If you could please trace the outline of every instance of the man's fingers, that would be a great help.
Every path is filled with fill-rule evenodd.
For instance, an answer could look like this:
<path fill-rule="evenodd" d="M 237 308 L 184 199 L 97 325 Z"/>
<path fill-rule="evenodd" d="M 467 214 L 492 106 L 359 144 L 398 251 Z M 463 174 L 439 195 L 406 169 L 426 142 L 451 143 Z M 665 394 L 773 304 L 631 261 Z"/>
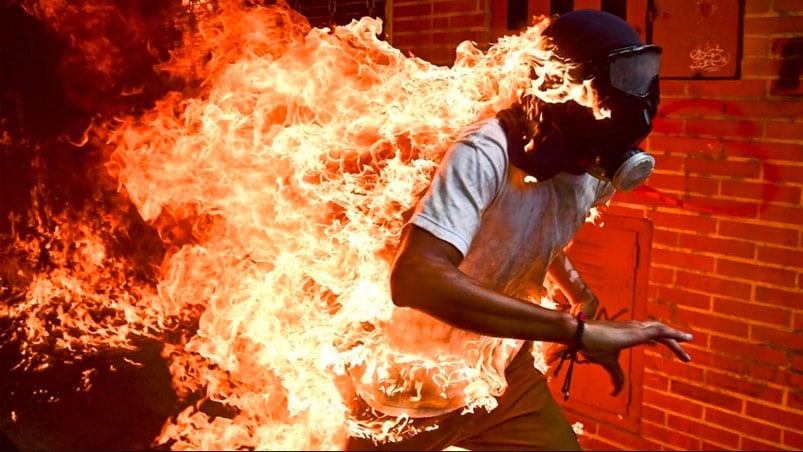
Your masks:
<path fill-rule="evenodd" d="M 625 380 L 625 376 L 620 364 L 619 364 L 618 360 L 609 360 L 602 364 L 603 366 L 610 375 L 613 388 L 611 395 L 614 396 L 618 395 L 621 391 L 624 385 Z"/>
<path fill-rule="evenodd" d="M 656 340 L 669 348 L 681 361 L 686 362 L 692 361 L 690 356 L 675 339 L 669 339 L 665 338 Z"/>
<path fill-rule="evenodd" d="M 658 329 L 654 341 L 662 343 L 666 346 L 682 361 L 687 362 L 691 360 L 690 355 L 684 350 L 680 344 L 680 342 L 687 342 L 692 340 L 693 336 L 689 333 L 683 332 L 670 327 L 660 322 L 654 322 L 651 326 Z"/>

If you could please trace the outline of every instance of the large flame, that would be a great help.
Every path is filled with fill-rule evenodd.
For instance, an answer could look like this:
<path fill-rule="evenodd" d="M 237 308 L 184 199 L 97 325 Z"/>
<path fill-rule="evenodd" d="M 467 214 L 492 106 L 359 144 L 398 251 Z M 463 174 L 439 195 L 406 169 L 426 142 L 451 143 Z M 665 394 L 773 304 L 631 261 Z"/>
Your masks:
<path fill-rule="evenodd" d="M 112 222 L 97 218 L 74 225 L 65 217 L 47 244 L 18 241 L 19 253 L 37 254 L 46 245 L 57 271 L 30 272 L 26 294 L 0 314 L 25 326 L 19 330 L 29 348 L 27 365 L 46 365 L 36 345 L 45 343 L 79 354 L 110 347 L 132 347 L 135 339 L 144 336 L 162 339 L 178 395 L 197 393 L 226 407 L 227 415 L 211 416 L 195 404 L 167 422 L 156 442 L 177 449 L 220 449 L 305 450 L 342 448 L 349 432 L 382 437 L 388 424 L 364 425 L 352 421 L 348 404 L 351 388 L 344 369 L 358 358 L 360 348 L 383 346 L 375 328 L 393 312 L 387 282 L 390 261 L 403 223 L 403 213 L 414 206 L 447 146 L 462 127 L 507 107 L 525 91 L 552 103 L 573 99 L 592 108 L 597 104 L 588 85 L 571 81 L 569 67 L 553 56 L 541 33 L 548 21 L 541 19 L 518 35 L 505 37 L 483 52 L 470 42 L 461 43 L 452 67 L 437 66 L 399 51 L 379 38 L 382 22 L 368 17 L 333 29 L 310 28 L 305 19 L 285 5 L 244 7 L 234 2 L 190 2 L 198 21 L 160 71 L 191 80 L 184 92 L 172 91 L 142 116 L 121 118 L 107 130 L 111 158 L 105 166 L 143 219 L 156 229 L 166 251 L 154 281 L 143 281 L 130 273 L 130 262 L 107 248 Z M 182 334 L 166 336 L 178 325 L 189 325 Z"/>

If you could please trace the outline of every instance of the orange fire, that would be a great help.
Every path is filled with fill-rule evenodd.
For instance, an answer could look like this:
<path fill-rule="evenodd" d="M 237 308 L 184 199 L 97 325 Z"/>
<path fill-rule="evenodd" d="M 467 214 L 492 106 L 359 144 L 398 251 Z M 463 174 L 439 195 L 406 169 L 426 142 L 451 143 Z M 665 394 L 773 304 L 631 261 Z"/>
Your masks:
<path fill-rule="evenodd" d="M 49 365 L 40 343 L 78 354 L 131 346 L 139 336 L 164 340 L 163 356 L 169 360 L 175 390 L 181 395 L 200 392 L 230 409 L 231 416 L 210 416 L 195 404 L 167 422 L 156 442 L 177 449 L 218 449 L 309 450 L 342 448 L 349 432 L 393 439 L 393 427 L 405 423 L 403 418 L 365 426 L 350 417 L 348 403 L 352 388 L 345 369 L 368 356 L 365 349 L 386 347 L 380 328 L 394 310 L 387 285 L 389 266 L 406 211 L 413 206 L 447 147 L 462 127 L 508 106 L 525 90 L 552 103 L 574 99 L 593 108 L 597 104 L 589 85 L 574 83 L 567 74 L 571 68 L 554 58 L 540 34 L 548 22 L 541 20 L 518 35 L 505 37 L 483 52 L 470 42 L 461 43 L 452 67 L 437 66 L 403 53 L 378 37 L 383 23 L 369 17 L 332 29 L 310 28 L 305 19 L 285 5 L 244 7 L 235 2 L 188 2 L 199 20 L 159 71 L 202 83 L 183 92 L 172 91 L 142 116 L 105 121 L 110 155 L 106 168 L 139 215 L 157 231 L 167 251 L 152 285 L 135 279 L 128 270 L 130 262 L 109 250 L 107 236 L 117 225 L 105 218 L 49 219 L 60 224 L 48 243 L 17 241 L 18 252 L 33 254 L 46 245 L 58 270 L 38 274 L 32 268 L 24 300 L 1 308 L 0 315 L 20 323 L 29 365 Z M 166 333 L 189 323 L 185 334 L 167 339 Z"/>

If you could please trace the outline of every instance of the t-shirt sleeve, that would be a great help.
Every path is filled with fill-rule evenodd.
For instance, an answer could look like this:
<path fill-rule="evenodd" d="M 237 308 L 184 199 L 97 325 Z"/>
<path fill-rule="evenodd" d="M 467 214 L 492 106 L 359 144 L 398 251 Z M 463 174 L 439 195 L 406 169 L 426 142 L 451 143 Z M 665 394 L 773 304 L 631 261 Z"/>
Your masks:
<path fill-rule="evenodd" d="M 486 133 L 477 133 L 461 138 L 447 151 L 429 188 L 418 204 L 410 222 L 454 246 L 465 256 L 480 227 L 483 211 L 492 203 L 504 182 L 507 170 L 506 140 L 500 129 L 487 124 L 483 129 Z"/>

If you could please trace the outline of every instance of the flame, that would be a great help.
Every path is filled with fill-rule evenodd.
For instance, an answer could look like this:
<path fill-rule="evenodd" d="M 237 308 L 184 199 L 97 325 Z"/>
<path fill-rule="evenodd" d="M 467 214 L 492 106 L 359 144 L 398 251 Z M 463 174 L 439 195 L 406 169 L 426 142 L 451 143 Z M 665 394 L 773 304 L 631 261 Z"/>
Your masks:
<path fill-rule="evenodd" d="M 503 37 L 486 51 L 463 41 L 452 67 L 439 66 L 403 53 L 380 38 L 382 21 L 366 17 L 332 29 L 315 29 L 285 4 L 246 7 L 230 1 L 185 3 L 198 20 L 158 71 L 186 79 L 186 90 L 170 92 L 146 113 L 105 122 L 110 157 L 105 166 L 121 194 L 135 206 L 137 215 L 156 231 L 164 250 L 152 280 L 131 271 L 137 264 L 110 248 L 110 232 L 122 224 L 120 212 L 98 216 L 96 210 L 85 211 L 80 222 L 42 210 L 28 222 L 46 238 L 15 241 L 22 262 L 47 248 L 52 270 L 25 269 L 26 286 L 16 303 L 1 307 L 0 316 L 18 321 L 29 366 L 50 365 L 45 345 L 75 356 L 108 348 L 134 347 L 138 338 L 151 337 L 164 341 L 163 356 L 168 359 L 177 394 L 204 393 L 203 399 L 167 421 L 155 442 L 176 449 L 219 449 L 305 450 L 342 448 L 349 433 L 393 439 L 393 426 L 407 423 L 404 417 L 366 425 L 351 419 L 349 403 L 353 390 L 345 369 L 360 362 L 363 348 L 384 346 L 377 328 L 393 311 L 386 280 L 405 212 L 414 206 L 445 150 L 462 127 L 510 105 L 524 93 L 552 102 L 577 101 L 601 114 L 590 86 L 570 79 L 571 66 L 554 57 L 541 33 L 548 22 L 542 18 L 518 35 Z M 205 400 L 226 406 L 227 415 L 212 416 L 200 407 Z M 58 13 L 43 6 L 36 14 L 51 17 Z M 105 60 L 94 61 L 106 73 L 113 67 Z"/>

